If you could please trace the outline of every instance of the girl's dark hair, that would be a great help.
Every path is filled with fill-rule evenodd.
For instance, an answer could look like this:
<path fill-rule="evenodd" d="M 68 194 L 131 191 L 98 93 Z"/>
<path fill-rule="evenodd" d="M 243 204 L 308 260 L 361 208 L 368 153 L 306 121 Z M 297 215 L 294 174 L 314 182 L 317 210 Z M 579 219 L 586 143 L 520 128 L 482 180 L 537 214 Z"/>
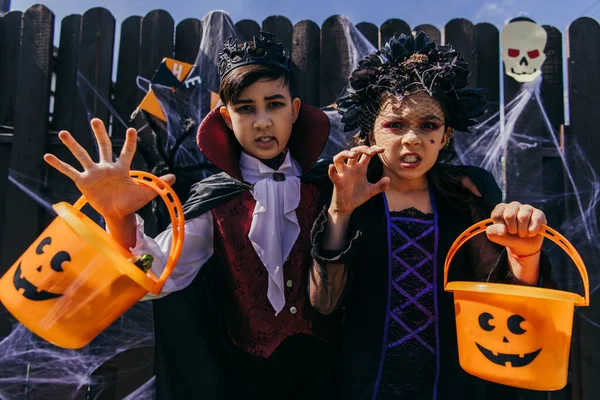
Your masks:
<path fill-rule="evenodd" d="M 231 102 L 236 101 L 243 90 L 260 80 L 273 81 L 281 80 L 283 85 L 291 89 L 292 78 L 291 73 L 280 67 L 274 65 L 256 64 L 248 64 L 237 68 L 228 73 L 223 79 L 220 84 L 219 91 L 220 98 L 224 105 L 230 104 Z"/>

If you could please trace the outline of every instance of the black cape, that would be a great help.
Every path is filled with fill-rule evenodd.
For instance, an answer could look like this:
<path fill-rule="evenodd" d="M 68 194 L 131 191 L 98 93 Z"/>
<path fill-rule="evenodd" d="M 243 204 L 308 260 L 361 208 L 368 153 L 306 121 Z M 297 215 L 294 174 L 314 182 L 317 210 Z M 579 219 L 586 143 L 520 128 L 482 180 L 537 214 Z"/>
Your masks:
<path fill-rule="evenodd" d="M 214 400 L 225 398 L 226 370 L 226 361 L 231 345 L 221 312 L 220 293 L 229 289 L 221 273 L 226 267 L 218 256 L 213 255 L 202 268 L 191 284 L 184 289 L 153 301 L 156 349 L 155 354 L 156 400 L 191 399 Z M 194 185 L 191 190 L 190 195 L 183 207 L 185 219 L 190 220 L 203 214 L 250 189 L 250 185 L 222 172 L 209 177 Z M 324 192 L 330 191 L 332 186 L 327 174 L 328 160 L 320 160 L 314 167 L 301 177 L 301 181 L 317 185 Z"/>

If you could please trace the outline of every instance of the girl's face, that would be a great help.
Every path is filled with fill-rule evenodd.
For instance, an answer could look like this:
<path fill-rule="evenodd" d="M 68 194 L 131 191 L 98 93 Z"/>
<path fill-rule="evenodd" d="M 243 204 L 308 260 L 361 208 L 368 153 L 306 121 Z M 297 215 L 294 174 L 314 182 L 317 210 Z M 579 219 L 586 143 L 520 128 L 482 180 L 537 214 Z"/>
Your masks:
<path fill-rule="evenodd" d="M 380 111 L 375 120 L 373 132 L 369 139 L 371 145 L 377 145 L 386 149 L 379 156 L 383 164 L 386 176 L 403 180 L 425 179 L 425 174 L 433 167 L 441 150 L 447 142 L 450 131 L 445 131 L 444 114 L 438 102 L 428 94 L 424 92 L 419 92 L 402 98 L 391 96 L 383 102 Z"/>

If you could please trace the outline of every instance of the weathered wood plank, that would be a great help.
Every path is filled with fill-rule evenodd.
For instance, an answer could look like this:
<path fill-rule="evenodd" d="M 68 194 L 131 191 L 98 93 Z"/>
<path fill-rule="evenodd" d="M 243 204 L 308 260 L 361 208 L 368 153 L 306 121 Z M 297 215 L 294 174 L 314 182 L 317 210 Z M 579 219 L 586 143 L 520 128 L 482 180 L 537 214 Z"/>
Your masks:
<path fill-rule="evenodd" d="M 395 35 L 399 36 L 400 34 L 411 35 L 411 30 L 409 25 L 405 21 L 398 19 L 393 18 L 386 21 L 381 25 L 380 30 L 380 43 L 383 47 L 387 41 Z"/>
<path fill-rule="evenodd" d="M 33 192 L 42 193 L 45 164 L 42 158 L 45 151 L 49 124 L 49 100 L 54 27 L 54 14 L 43 5 L 35 5 L 24 12 L 22 23 L 22 42 L 16 78 L 18 88 L 15 100 L 15 134 L 10 160 L 10 168 L 14 173 L 16 179 L 26 184 Z M 40 206 L 31 198 L 13 184 L 7 186 L 5 209 L 4 231 L 0 254 L 0 273 L 5 271 L 37 237 L 40 231 Z"/>
<path fill-rule="evenodd" d="M 114 96 L 113 105 L 116 112 L 120 119 L 113 121 L 112 134 L 112 139 L 124 139 L 127 126 L 132 126 L 135 124 L 131 120 L 131 115 L 141 100 L 143 93 L 137 86 L 136 81 L 138 74 L 138 69 L 140 54 L 141 28 L 142 18 L 138 16 L 131 16 L 124 20 L 121 26 L 116 81 L 114 89 Z"/>
<path fill-rule="evenodd" d="M 499 53 L 499 31 L 493 24 L 482 23 L 475 26 L 476 47 L 477 63 L 476 62 L 475 86 L 479 88 L 483 88 L 488 102 L 488 113 L 493 115 L 499 111 L 500 89 L 500 66 L 498 57 Z"/>
<path fill-rule="evenodd" d="M 100 118 L 108 128 L 109 116 L 108 104 L 110 95 L 114 41 L 115 19 L 109 11 L 103 8 L 94 8 L 89 10 L 82 16 L 81 35 L 79 46 L 79 53 L 76 79 L 78 90 L 78 95 L 70 106 L 75 108 L 75 118 L 72 133 L 81 145 L 89 152 L 93 159 L 97 159 L 97 152 L 94 135 L 90 127 L 90 119 L 94 117 Z"/>
<path fill-rule="evenodd" d="M 346 17 L 336 15 L 331 17 L 324 21 L 321 30 L 321 64 L 320 87 L 320 106 L 325 106 L 333 103 L 341 93 L 347 78 L 351 72 L 353 67 L 352 62 L 352 57 L 349 51 L 348 37 L 346 36 L 343 19 Z"/>
<path fill-rule="evenodd" d="M 14 112 L 16 92 L 16 80 L 19 57 L 21 29 L 22 12 L 14 11 L 6 14 L 0 17 L 0 116 L 0 124 L 10 125 L 14 125 Z"/>
<path fill-rule="evenodd" d="M 286 17 L 278 15 L 270 16 L 265 19 L 262 24 L 262 30 L 266 32 L 273 33 L 275 42 L 281 42 L 284 48 L 292 50 L 293 30 L 293 26 L 290 20 Z"/>
<path fill-rule="evenodd" d="M 56 71 L 56 85 L 54 110 L 51 127 L 56 130 L 66 130 L 73 131 L 74 127 L 76 103 L 80 103 L 80 96 L 77 84 L 81 31 L 82 16 L 75 14 L 66 17 L 61 21 L 60 42 L 58 52 L 58 61 Z"/>
<path fill-rule="evenodd" d="M 241 36 L 241 41 L 252 41 L 254 37 L 259 37 L 259 33 L 261 29 L 260 25 L 256 22 L 248 19 L 238 21 L 235 25 L 236 29 Z"/>
<path fill-rule="evenodd" d="M 566 35 L 567 41 L 568 73 L 569 84 L 568 89 L 571 134 L 566 137 L 569 153 L 569 163 L 572 169 L 576 183 L 585 190 L 579 193 L 583 204 L 594 204 L 596 193 L 591 189 L 585 169 L 576 169 L 582 157 L 586 158 L 597 177 L 600 173 L 600 157 L 596 154 L 600 146 L 597 118 L 600 101 L 600 32 L 600 26 L 595 19 L 585 17 L 578 19 L 569 25 Z M 600 320 L 600 314 L 597 305 L 600 298 L 600 291 L 596 291 L 591 298 L 591 307 L 577 313 L 574 336 L 572 364 L 573 384 L 571 399 L 591 399 L 600 397 L 600 382 L 597 378 L 597 372 L 600 367 L 600 344 L 597 339 L 598 327 L 593 324 Z M 589 248 L 585 249 L 578 248 L 585 262 L 597 260 L 597 252 Z M 597 288 L 598 280 L 597 271 L 589 271 L 593 287 Z M 583 153 L 575 153 L 571 141 L 576 141 Z M 570 217 L 579 217 L 575 204 L 572 205 Z M 596 221 L 591 221 L 598 224 L 598 215 L 596 211 Z M 598 243 L 593 243 L 595 248 Z"/>
<path fill-rule="evenodd" d="M 379 28 L 374 24 L 367 22 L 362 22 L 358 24 L 357 23 L 356 27 L 369 41 L 374 47 L 378 49 L 380 47 L 379 42 Z"/>
<path fill-rule="evenodd" d="M 319 91 L 321 46 L 320 45 L 320 29 L 318 25 L 311 21 L 306 20 L 298 22 L 294 27 L 292 55 L 293 69 L 293 82 L 292 89 L 293 95 L 299 97 L 305 103 L 315 106 L 319 106 Z"/>
<path fill-rule="evenodd" d="M 176 28 L 175 53 L 175 59 L 186 63 L 193 64 L 195 62 L 202 39 L 203 30 L 202 29 L 202 24 L 200 20 L 193 18 L 188 18 L 179 23 Z"/>
<path fill-rule="evenodd" d="M 419 32 L 423 32 L 429 36 L 431 42 L 435 42 L 437 44 L 441 44 L 441 34 L 440 30 L 436 27 L 432 25 L 428 24 L 422 24 L 413 28 L 413 34 L 418 34 Z"/>
<path fill-rule="evenodd" d="M 478 69 L 477 62 L 477 48 L 476 31 L 473 23 L 468 20 L 461 18 L 457 18 L 449 21 L 444 28 L 444 36 L 446 45 L 450 44 L 454 48 L 462 54 L 469 65 L 469 70 L 471 73 L 469 87 L 475 87 L 477 80 L 477 73 Z"/>

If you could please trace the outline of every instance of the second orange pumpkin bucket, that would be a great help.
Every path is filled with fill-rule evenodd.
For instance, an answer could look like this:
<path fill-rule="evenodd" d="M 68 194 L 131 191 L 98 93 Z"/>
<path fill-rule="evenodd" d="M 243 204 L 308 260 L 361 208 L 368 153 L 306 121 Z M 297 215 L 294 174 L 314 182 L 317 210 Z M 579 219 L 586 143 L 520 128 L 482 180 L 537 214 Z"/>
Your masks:
<path fill-rule="evenodd" d="M 454 298 L 459 360 L 461 367 L 470 374 L 493 382 L 522 388 L 547 391 L 560 389 L 566 385 L 568 369 L 574 306 L 589 306 L 589 286 L 586 268 L 576 249 L 561 234 L 544 225 L 539 233 L 554 242 L 572 258 L 581 275 L 584 286 L 584 297 L 574 293 L 537 287 L 483 282 L 448 282 L 448 273 L 452 259 L 460 247 L 472 237 L 485 232 L 486 227 L 494 223 L 488 219 L 472 226 L 460 235 L 449 250 L 444 267 L 444 286 L 446 291 L 453 292 Z"/>

